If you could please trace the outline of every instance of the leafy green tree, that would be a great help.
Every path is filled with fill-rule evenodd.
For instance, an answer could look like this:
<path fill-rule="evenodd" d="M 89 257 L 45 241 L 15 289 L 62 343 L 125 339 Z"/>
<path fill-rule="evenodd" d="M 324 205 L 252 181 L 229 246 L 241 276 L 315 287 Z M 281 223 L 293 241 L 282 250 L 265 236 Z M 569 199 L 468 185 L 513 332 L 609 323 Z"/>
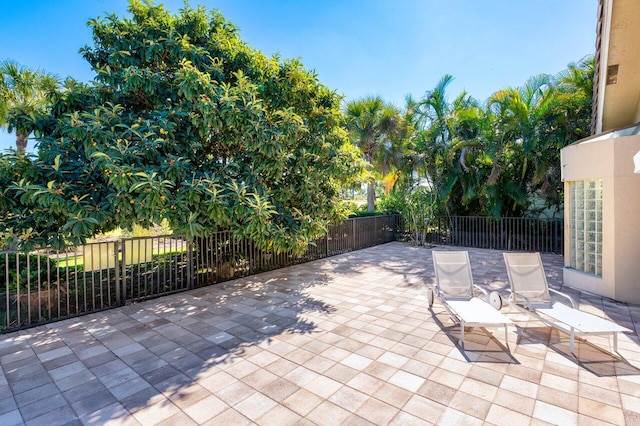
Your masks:
<path fill-rule="evenodd" d="M 367 97 L 349 102 L 344 109 L 346 126 L 355 144 L 361 151 L 370 172 L 367 182 L 367 209 L 372 213 L 375 209 L 375 195 L 376 171 L 386 174 L 398 157 L 397 144 L 403 128 L 402 118 L 399 110 L 386 102 L 379 96 Z"/>
<path fill-rule="evenodd" d="M 0 61 L 0 127 L 5 127 L 9 132 L 16 131 L 16 147 L 18 151 L 24 152 L 28 144 L 28 136 L 34 129 L 34 122 L 35 116 L 45 114 L 51 103 L 51 96 L 58 88 L 59 83 L 55 76 L 43 71 L 26 68 L 11 60 Z"/>
<path fill-rule="evenodd" d="M 93 31 L 93 45 L 80 50 L 97 75 L 89 85 L 68 79 L 53 105 L 51 114 L 37 119 L 40 148 L 37 158 L 0 157 L 0 194 L 1 226 L 21 243 L 61 246 L 68 242 L 80 244 L 88 237 L 117 227 L 148 226 L 166 219 L 173 231 L 190 238 L 222 229 L 230 230 L 236 238 L 250 238 L 262 249 L 303 251 L 311 240 L 324 234 L 328 223 L 346 215 L 339 197 L 339 187 L 355 173 L 356 154 L 340 124 L 339 96 L 324 86 L 297 61 L 268 58 L 242 42 L 235 27 L 218 13 L 186 6 L 175 16 L 160 6 L 131 0 L 128 19 L 112 15 L 88 22 Z"/>

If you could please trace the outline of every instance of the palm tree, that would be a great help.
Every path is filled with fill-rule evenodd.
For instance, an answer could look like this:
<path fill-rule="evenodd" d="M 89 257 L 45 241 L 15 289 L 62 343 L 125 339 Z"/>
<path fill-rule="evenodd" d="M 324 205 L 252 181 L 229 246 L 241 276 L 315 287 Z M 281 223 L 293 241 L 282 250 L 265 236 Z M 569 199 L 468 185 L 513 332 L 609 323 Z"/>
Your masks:
<path fill-rule="evenodd" d="M 575 64 L 570 64 L 567 70 L 555 76 L 539 75 L 532 77 L 521 87 L 507 88 L 494 93 L 483 105 L 464 92 L 450 102 L 447 97 L 447 90 L 454 77 L 446 75 L 418 101 L 408 97 L 404 114 L 409 134 L 404 141 L 404 165 L 398 168 L 405 175 L 398 177 L 406 183 L 416 183 L 416 176 L 422 185 L 430 184 L 432 196 L 437 196 L 438 213 L 473 215 L 478 214 L 496 217 L 507 215 L 521 215 L 533 207 L 543 209 L 538 200 L 544 200 L 547 207 L 561 208 L 563 195 L 560 174 L 559 150 L 564 146 L 588 135 L 591 112 L 594 60 L 588 57 Z"/>
<path fill-rule="evenodd" d="M 540 116 L 536 129 L 537 149 L 533 158 L 535 172 L 531 183 L 539 188 L 541 196 L 546 200 L 548 205 L 561 206 L 563 194 L 561 179 L 560 156 L 560 149 L 580 139 L 589 136 L 590 132 L 593 89 L 594 63 L 593 57 L 587 57 L 576 63 L 569 64 L 568 69 L 554 76 L 549 96 L 548 107 L 544 114 Z"/>
<path fill-rule="evenodd" d="M 426 92 L 423 100 L 419 103 L 420 109 L 419 119 L 417 125 L 422 128 L 429 129 L 434 145 L 446 146 L 450 140 L 452 133 L 450 128 L 452 107 L 447 100 L 446 93 L 446 89 L 453 80 L 452 76 L 447 74 L 441 78 L 434 89 Z"/>
<path fill-rule="evenodd" d="M 541 196 L 549 206 L 561 204 L 562 192 L 559 151 L 563 147 L 588 135 L 591 108 L 593 72 L 593 58 L 585 58 L 577 64 L 570 64 L 567 70 L 555 76 L 540 75 L 530 78 L 522 87 L 503 89 L 493 94 L 487 102 L 487 113 L 491 115 L 493 142 L 492 154 L 494 161 L 492 171 L 486 185 L 496 197 L 492 202 L 500 204 L 499 198 L 504 200 L 505 211 L 526 207 L 526 195 Z M 511 193 L 510 200 L 504 197 Z"/>
<path fill-rule="evenodd" d="M 540 156 L 549 154 L 541 149 L 542 145 L 540 130 L 540 125 L 553 109 L 556 102 L 553 87 L 553 78 L 545 73 L 531 77 L 523 86 L 516 88 L 505 88 L 493 94 L 487 101 L 486 110 L 490 117 L 492 137 L 486 150 L 491 153 L 492 167 L 486 182 L 490 215 L 498 217 L 505 213 L 516 215 L 527 207 L 528 200 L 527 195 L 533 193 L 537 184 L 535 177 L 541 165 Z"/>
<path fill-rule="evenodd" d="M 478 102 L 464 91 L 450 103 L 446 95 L 446 89 L 453 80 L 452 76 L 444 75 L 434 89 L 426 92 L 419 104 L 411 99 L 407 99 L 407 108 L 417 111 L 411 115 L 416 131 L 413 136 L 416 153 L 420 154 L 421 162 L 420 166 L 425 172 L 427 181 L 431 183 L 440 201 L 439 205 L 449 213 L 461 212 L 472 212 L 477 214 L 480 207 L 477 204 L 481 190 L 481 183 L 478 179 L 477 169 L 472 170 L 472 165 L 475 154 L 479 147 L 485 121 L 484 113 Z"/>
<path fill-rule="evenodd" d="M 356 145 L 362 152 L 364 160 L 368 163 L 371 174 L 367 183 L 367 210 L 373 212 L 375 208 L 375 177 L 374 172 L 376 168 L 385 173 L 389 171 L 390 166 L 396 157 L 395 149 L 397 140 L 402 131 L 403 125 L 400 111 L 392 105 L 388 104 L 378 96 L 371 96 L 349 102 L 345 108 L 345 125 Z"/>
<path fill-rule="evenodd" d="M 59 85 L 58 79 L 53 75 L 40 70 L 35 70 L 24 67 L 11 60 L 0 61 L 0 125 L 10 131 L 16 130 L 16 147 L 18 151 L 24 152 L 27 146 L 28 136 L 33 130 L 33 118 L 38 115 L 45 114 L 50 104 L 50 95 L 56 91 Z"/>
<path fill-rule="evenodd" d="M 440 195 L 444 183 L 447 178 L 448 165 L 442 159 L 446 158 L 451 139 L 451 106 L 446 99 L 446 88 L 453 80 L 452 75 L 445 75 L 437 84 L 434 89 L 426 92 L 422 100 L 418 101 L 408 98 L 406 107 L 408 115 L 415 129 L 413 137 L 413 148 L 418 177 L 423 170 L 425 178 Z M 440 201 L 445 201 L 446 196 Z"/>

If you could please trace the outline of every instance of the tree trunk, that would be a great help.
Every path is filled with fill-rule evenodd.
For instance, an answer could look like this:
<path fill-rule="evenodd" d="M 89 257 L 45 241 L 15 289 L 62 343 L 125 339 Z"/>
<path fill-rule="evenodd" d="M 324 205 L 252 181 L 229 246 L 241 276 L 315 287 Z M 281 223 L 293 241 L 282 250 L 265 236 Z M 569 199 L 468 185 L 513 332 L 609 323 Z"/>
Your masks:
<path fill-rule="evenodd" d="M 375 211 L 375 179 L 371 175 L 370 180 L 367 184 L 367 209 L 370 213 Z M 365 151 L 363 158 L 367 164 L 367 170 L 373 173 L 373 160 L 372 156 L 370 152 Z M 374 142 L 369 142 L 370 147 Z"/>
<path fill-rule="evenodd" d="M 368 183 L 367 186 L 367 201 L 368 211 L 370 212 L 374 212 L 375 210 L 375 188 L 373 183 Z"/>
<path fill-rule="evenodd" d="M 16 147 L 18 151 L 24 152 L 26 149 L 28 141 L 28 134 L 23 132 L 17 131 L 16 134 Z"/>

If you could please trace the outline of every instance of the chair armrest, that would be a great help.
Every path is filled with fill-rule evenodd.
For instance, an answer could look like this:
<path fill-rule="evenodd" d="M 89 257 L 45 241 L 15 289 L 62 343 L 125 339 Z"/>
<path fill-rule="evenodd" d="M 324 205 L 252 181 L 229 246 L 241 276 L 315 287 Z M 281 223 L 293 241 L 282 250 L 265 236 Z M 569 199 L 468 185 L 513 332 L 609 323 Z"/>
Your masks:
<path fill-rule="evenodd" d="M 489 298 L 489 294 L 486 290 L 479 286 L 475 284 L 473 284 L 473 288 L 477 289 L 478 290 L 482 293 L 483 293 L 485 301 L 488 303 L 490 302 Z"/>
<path fill-rule="evenodd" d="M 572 298 L 568 295 L 559 291 L 549 288 L 548 291 L 559 295 L 564 297 L 569 300 L 570 303 L 572 308 L 576 309 L 576 306 Z"/>
<path fill-rule="evenodd" d="M 438 284 L 437 283 L 433 285 L 433 287 L 435 295 L 436 296 L 441 299 L 441 301 L 445 302 L 445 296 L 443 292 L 441 290 Z"/>
<path fill-rule="evenodd" d="M 530 299 L 525 296 L 519 293 L 512 290 L 507 290 L 511 293 L 510 298 L 510 302 L 512 303 L 516 303 L 516 299 L 515 301 L 516 296 L 523 299 L 528 310 L 535 310 L 531 304 Z"/>

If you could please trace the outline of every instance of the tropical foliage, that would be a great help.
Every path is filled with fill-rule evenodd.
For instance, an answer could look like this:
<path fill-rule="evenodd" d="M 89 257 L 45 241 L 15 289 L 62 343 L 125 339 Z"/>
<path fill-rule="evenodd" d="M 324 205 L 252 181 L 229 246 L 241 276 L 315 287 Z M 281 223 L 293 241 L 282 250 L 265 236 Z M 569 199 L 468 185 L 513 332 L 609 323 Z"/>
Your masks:
<path fill-rule="evenodd" d="M 324 234 L 328 222 L 345 216 L 338 191 L 356 171 L 357 157 L 341 127 L 340 99 L 297 61 L 268 58 L 242 42 L 236 28 L 218 13 L 186 6 L 175 16 L 160 6 L 131 0 L 128 19 L 112 15 L 91 21 L 93 44 L 80 50 L 95 72 L 95 81 L 87 85 L 69 78 L 54 99 L 50 114 L 16 114 L 14 123 L 31 119 L 40 145 L 37 157 L 18 155 L 0 155 L 0 231 L 10 235 L 10 241 L 22 246 L 79 244 L 92 235 L 119 227 L 148 226 L 166 220 L 175 232 L 190 238 L 220 229 L 230 229 L 236 238 L 250 238 L 262 249 L 303 251 L 310 240 Z"/>
<path fill-rule="evenodd" d="M 543 210 L 558 211 L 562 209 L 562 184 L 560 180 L 560 148 L 589 135 L 594 63 L 592 58 L 586 58 L 576 64 L 570 64 L 567 70 L 555 76 L 539 75 L 531 78 L 520 87 L 503 89 L 495 93 L 483 104 L 464 92 L 450 101 L 446 90 L 454 77 L 446 75 L 420 100 L 409 98 L 404 112 L 405 128 L 404 139 L 388 139 L 396 145 L 388 148 L 401 160 L 394 163 L 394 170 L 398 177 L 392 193 L 383 201 L 385 206 L 398 206 L 405 213 L 410 215 L 403 200 L 410 198 L 418 186 L 429 188 L 435 204 L 434 214 L 466 215 L 517 216 L 536 214 Z"/>
<path fill-rule="evenodd" d="M 367 165 L 367 208 L 369 212 L 373 212 L 375 208 L 375 182 L 389 173 L 391 165 L 397 165 L 396 148 L 399 144 L 403 127 L 402 117 L 399 110 L 386 102 L 379 96 L 367 97 L 347 103 L 344 112 L 344 119 L 345 125 L 354 143 L 360 150 Z"/>
<path fill-rule="evenodd" d="M 59 84 L 58 79 L 53 75 L 44 71 L 31 69 L 22 66 L 14 61 L 5 60 L 0 63 L 0 127 L 5 127 L 9 132 L 16 131 L 16 150 L 24 152 L 27 147 L 29 134 L 34 130 L 34 121 L 35 117 L 46 113 L 51 104 L 51 98 L 58 88 Z"/>

